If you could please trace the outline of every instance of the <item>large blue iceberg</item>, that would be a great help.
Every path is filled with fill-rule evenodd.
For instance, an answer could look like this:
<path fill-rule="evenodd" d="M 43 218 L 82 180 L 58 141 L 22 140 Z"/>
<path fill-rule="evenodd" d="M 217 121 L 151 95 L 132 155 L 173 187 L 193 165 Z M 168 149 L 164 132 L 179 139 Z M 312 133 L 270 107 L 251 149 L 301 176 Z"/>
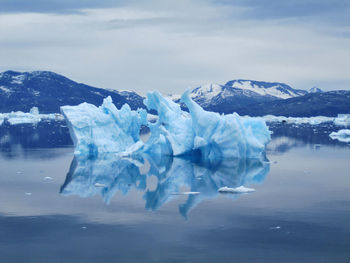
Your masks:
<path fill-rule="evenodd" d="M 265 150 L 266 145 L 270 139 L 269 131 L 264 120 L 259 118 L 242 118 L 237 113 L 224 115 L 204 110 L 190 98 L 189 92 L 185 92 L 180 99 L 187 107 L 190 113 L 183 111 L 179 105 L 157 92 L 148 92 L 144 103 L 148 109 L 157 112 L 158 118 L 153 124 L 147 120 L 148 113 L 143 108 L 133 112 L 127 104 L 119 110 L 115 107 L 110 97 L 106 98 L 100 107 L 85 103 L 75 106 L 61 106 L 61 111 L 67 121 L 71 135 L 76 147 L 76 153 L 96 157 L 100 154 L 111 153 L 117 153 L 121 156 L 132 156 L 144 153 L 152 155 L 187 156 L 203 162 L 214 163 L 218 160 L 236 158 L 259 158 Z M 151 134 L 149 139 L 144 143 L 140 138 L 139 133 L 142 126 L 148 126 Z"/>

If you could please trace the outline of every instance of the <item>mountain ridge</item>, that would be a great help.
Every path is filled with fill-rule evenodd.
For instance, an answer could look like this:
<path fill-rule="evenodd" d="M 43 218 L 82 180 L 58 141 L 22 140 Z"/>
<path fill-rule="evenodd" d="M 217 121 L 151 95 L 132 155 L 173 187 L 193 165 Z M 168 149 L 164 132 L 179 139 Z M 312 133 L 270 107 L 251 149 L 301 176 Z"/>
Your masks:
<path fill-rule="evenodd" d="M 0 112 L 19 111 L 27 111 L 34 106 L 38 107 L 41 112 L 60 112 L 60 106 L 67 105 L 76 105 L 85 102 L 100 106 L 104 97 L 111 96 L 115 104 L 119 109 L 123 104 L 128 103 L 132 109 L 145 108 L 143 104 L 143 97 L 134 92 L 102 89 L 76 82 L 62 75 L 49 71 L 16 72 L 11 70 L 0 73 Z"/>
<path fill-rule="evenodd" d="M 260 116 L 271 114 L 298 117 L 305 117 L 321 115 L 328 116 L 335 116 L 339 113 L 350 113 L 350 91 L 333 91 L 325 92 L 314 90 L 314 92 L 294 89 L 286 84 L 277 82 L 268 82 L 241 79 L 228 81 L 224 85 L 214 84 L 203 85 L 191 90 L 191 98 L 207 110 L 226 114 L 236 112 L 241 115 Z M 115 105 L 119 108 L 126 103 L 134 110 L 138 108 L 145 108 L 143 101 L 144 97 L 132 91 L 121 91 L 96 88 L 85 84 L 76 82 L 62 75 L 49 71 L 36 71 L 28 72 L 7 71 L 0 73 L 0 112 L 21 111 L 27 112 L 36 105 L 42 113 L 56 113 L 60 111 L 60 106 L 69 105 L 76 105 L 86 101 L 99 107 L 105 97 L 111 96 Z M 180 97 L 173 95 L 168 97 L 180 104 Z M 184 105 L 179 104 L 185 109 Z"/>

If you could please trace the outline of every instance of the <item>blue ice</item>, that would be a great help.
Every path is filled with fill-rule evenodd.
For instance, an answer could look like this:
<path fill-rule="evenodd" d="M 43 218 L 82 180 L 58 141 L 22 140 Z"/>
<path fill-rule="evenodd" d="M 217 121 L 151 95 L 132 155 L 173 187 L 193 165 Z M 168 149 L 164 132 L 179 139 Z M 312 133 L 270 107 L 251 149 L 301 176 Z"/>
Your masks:
<path fill-rule="evenodd" d="M 115 107 L 110 97 L 106 98 L 100 107 L 85 103 L 75 106 L 61 106 L 61 111 L 66 120 L 76 148 L 76 154 L 92 156 L 96 157 L 101 154 L 110 153 L 116 153 L 122 156 L 133 156 L 145 153 L 158 158 L 163 155 L 172 156 L 187 156 L 198 161 L 214 164 L 223 159 L 240 158 L 259 158 L 264 154 L 266 144 L 270 141 L 270 134 L 264 120 L 260 118 L 242 118 L 236 113 L 224 115 L 204 110 L 190 98 L 188 91 L 181 96 L 181 102 L 187 105 L 189 113 L 181 110 L 180 105 L 163 96 L 158 92 L 148 92 L 144 103 L 148 109 L 156 111 L 158 115 L 158 120 L 154 123 L 147 122 L 147 112 L 141 108 L 133 112 L 127 104 L 119 110 Z M 142 125 L 149 126 L 151 134 L 149 140 L 145 143 L 140 140 L 139 132 Z"/>

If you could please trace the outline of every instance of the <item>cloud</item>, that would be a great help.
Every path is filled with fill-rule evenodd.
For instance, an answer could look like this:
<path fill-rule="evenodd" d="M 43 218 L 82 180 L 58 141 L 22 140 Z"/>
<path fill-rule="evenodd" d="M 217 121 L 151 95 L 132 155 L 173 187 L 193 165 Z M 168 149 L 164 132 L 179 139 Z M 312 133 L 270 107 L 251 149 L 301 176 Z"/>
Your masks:
<path fill-rule="evenodd" d="M 350 1 L 339 0 L 335 0 L 331 1 L 327 0 L 298 0 L 290 1 L 268 0 L 216 0 L 212 3 L 233 6 L 241 6 L 247 8 L 245 14 L 249 16 L 249 18 L 262 19 L 285 18 L 301 18 L 299 17 L 326 15 L 324 16 L 333 15 L 339 13 L 347 12 L 349 14 L 350 5 Z"/>
<path fill-rule="evenodd" d="M 319 22 L 320 16 L 331 16 L 331 12 L 309 11 L 310 16 L 304 17 L 305 12 L 292 11 L 294 18 L 289 15 L 268 17 L 267 15 L 253 16 L 252 10 L 263 12 L 264 6 L 257 1 L 248 1 L 248 5 L 240 1 L 235 1 L 229 5 L 223 2 L 185 0 L 181 1 L 119 2 L 120 7 L 104 8 L 109 2 L 88 6 L 65 6 L 63 10 L 74 9 L 80 14 L 65 12 L 55 14 L 43 12 L 29 13 L 0 13 L 0 58 L 2 62 L 1 70 L 51 70 L 65 75 L 77 81 L 104 88 L 131 89 L 144 94 L 147 90 L 156 89 L 166 93 L 181 93 L 189 86 L 193 87 L 208 82 L 223 83 L 231 79 L 238 78 L 286 82 L 296 88 L 310 88 L 316 84 L 323 89 L 350 89 L 350 80 L 347 70 L 350 66 L 350 48 L 349 27 L 339 21 L 336 25 L 331 21 Z M 271 3 L 266 2 L 266 9 L 271 9 L 282 14 L 287 5 L 274 7 Z"/>
<path fill-rule="evenodd" d="M 23 13 L 27 12 L 42 13 L 55 13 L 59 14 L 66 13 L 79 13 L 81 9 L 92 8 L 101 8 L 114 7 L 123 5 L 128 1 L 124 0 L 86 0 L 82 1 L 68 0 L 33 0 L 29 1 L 25 0 L 1 0 L 1 4 L 0 13 Z"/>

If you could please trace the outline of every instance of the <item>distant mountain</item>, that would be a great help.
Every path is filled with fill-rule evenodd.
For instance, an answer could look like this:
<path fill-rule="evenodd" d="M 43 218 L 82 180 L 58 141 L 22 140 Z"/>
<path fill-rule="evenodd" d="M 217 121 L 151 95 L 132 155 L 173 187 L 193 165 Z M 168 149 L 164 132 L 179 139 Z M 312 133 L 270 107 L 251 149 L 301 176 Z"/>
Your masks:
<path fill-rule="evenodd" d="M 319 93 L 323 92 L 320 88 L 314 87 L 310 89 L 309 88 L 309 93 Z"/>
<path fill-rule="evenodd" d="M 266 115 L 287 116 L 301 117 L 320 116 L 337 116 L 338 113 L 343 113 L 350 114 L 350 91 L 338 90 L 339 91 L 334 91 L 318 93 L 309 93 L 305 95 L 283 100 L 281 99 L 265 102 L 252 103 L 245 105 L 235 105 L 230 103 L 205 107 L 208 110 L 226 114 L 227 113 L 237 112 L 241 115 L 260 116 Z"/>
<path fill-rule="evenodd" d="M 249 80 L 232 80 L 223 85 L 215 84 L 208 84 L 195 88 L 191 92 L 191 98 L 203 107 L 212 107 L 216 108 L 230 104 L 242 107 L 252 103 L 263 102 L 281 99 L 286 99 L 304 95 L 308 93 L 307 91 L 303 90 L 294 89 L 284 83 L 255 81 Z M 178 102 L 181 96 L 175 95 L 170 95 L 169 98 L 177 102 Z"/>
<path fill-rule="evenodd" d="M 320 116 L 336 116 L 340 113 L 350 114 L 350 91 L 342 90 L 338 90 L 326 92 L 310 93 L 305 95 L 281 101 L 281 100 L 273 101 L 269 103 L 264 103 L 253 105 L 252 104 L 246 112 L 254 116 L 272 114 L 272 115 L 291 116 L 299 117 Z"/>
<path fill-rule="evenodd" d="M 276 82 L 265 82 L 249 80 L 232 80 L 223 85 L 215 84 L 209 84 L 198 87 L 191 90 L 191 98 L 207 110 L 226 114 L 236 112 L 242 115 L 261 116 L 269 114 L 288 116 L 314 116 L 318 115 L 331 116 L 335 116 L 339 113 L 350 113 L 350 100 L 348 96 L 350 91 L 339 91 L 325 92 L 315 87 L 308 92 L 304 90 L 294 89 L 285 84 Z M 170 95 L 169 98 L 177 102 L 181 101 L 179 95 Z M 186 109 L 185 105 L 181 106 Z"/>
<path fill-rule="evenodd" d="M 298 89 L 293 89 L 288 85 L 283 83 L 275 82 L 268 82 L 248 80 L 233 80 L 227 82 L 223 87 L 231 87 L 236 89 L 240 89 L 244 91 L 250 91 L 258 94 L 262 96 L 281 99 L 286 99 L 304 95 L 308 93 L 307 91 Z"/>
<path fill-rule="evenodd" d="M 140 108 L 144 108 L 143 101 L 143 97 L 134 92 L 126 91 L 107 90 L 93 87 L 75 82 L 61 75 L 47 71 L 20 72 L 10 71 L 0 73 L 0 112 L 21 111 L 29 111 L 32 106 L 37 106 L 40 112 L 60 112 L 60 106 L 67 105 L 75 105 L 85 102 L 100 106 L 104 97 L 111 96 L 115 105 L 119 108 L 125 103 L 129 104 L 132 109 Z"/>
<path fill-rule="evenodd" d="M 249 80 L 232 80 L 223 85 L 209 84 L 198 87 L 191 91 L 191 98 L 207 110 L 226 114 L 236 112 L 241 115 L 260 116 L 270 114 L 288 116 L 315 116 L 319 115 L 330 116 L 335 116 L 339 113 L 350 113 L 350 91 L 342 91 L 320 92 L 317 88 L 311 89 L 309 94 L 306 90 L 294 89 L 285 84 L 276 82 L 265 82 Z M 101 89 L 75 82 L 61 75 L 47 71 L 23 72 L 7 71 L 0 74 L 0 112 L 21 111 L 28 112 L 33 106 L 37 106 L 42 113 L 59 112 L 61 105 L 75 105 L 85 102 L 100 106 L 104 97 L 111 96 L 115 105 L 119 108 L 126 103 L 133 109 L 144 108 L 143 97 L 132 91 L 122 91 Z M 176 102 L 180 101 L 180 95 L 173 95 L 169 97 Z M 180 105 L 185 109 L 185 105 Z"/>

